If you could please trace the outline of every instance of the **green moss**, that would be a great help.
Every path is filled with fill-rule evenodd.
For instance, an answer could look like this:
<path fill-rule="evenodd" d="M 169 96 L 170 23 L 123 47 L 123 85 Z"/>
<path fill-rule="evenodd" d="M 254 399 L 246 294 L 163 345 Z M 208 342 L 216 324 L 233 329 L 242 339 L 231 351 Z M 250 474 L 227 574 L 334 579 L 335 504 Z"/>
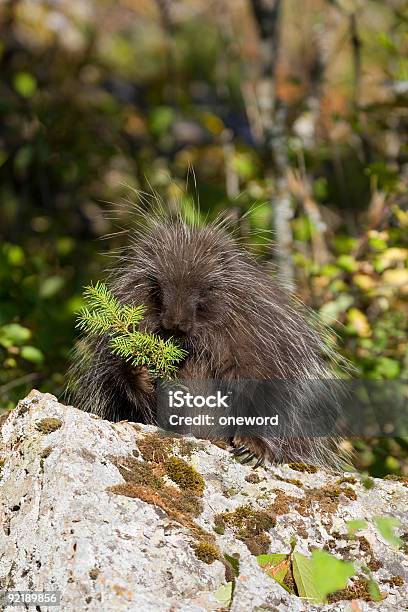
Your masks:
<path fill-rule="evenodd" d="M 362 483 L 365 489 L 369 490 L 375 487 L 375 483 L 374 479 L 368 476 L 363 476 L 362 479 Z"/>
<path fill-rule="evenodd" d="M 399 482 L 403 484 L 408 485 L 408 477 L 406 476 L 401 476 L 394 474 L 389 474 L 384 477 L 385 481 L 386 480 L 392 481 Z"/>
<path fill-rule="evenodd" d="M 202 511 L 202 500 L 190 490 L 180 490 L 163 482 L 165 471 L 163 463 L 149 463 L 130 457 L 111 458 L 112 464 L 113 462 L 126 482 L 110 487 L 109 491 L 118 495 L 122 495 L 133 498 L 138 498 L 150 504 L 160 507 L 172 518 L 182 524 L 194 530 L 196 535 L 200 535 L 202 530 L 192 522 L 192 518 L 198 516 Z"/>
<path fill-rule="evenodd" d="M 181 513 L 190 515 L 196 517 L 200 515 L 203 509 L 202 502 L 200 498 L 192 494 L 184 492 L 180 497 L 173 497 L 172 502 L 175 509 Z"/>
<path fill-rule="evenodd" d="M 334 603 L 338 601 L 349 600 L 355 600 L 360 599 L 367 602 L 373 601 L 370 593 L 369 586 L 369 579 L 365 578 L 360 578 L 354 581 L 352 585 L 351 585 L 346 588 L 329 595 L 328 600 L 329 603 Z"/>
<path fill-rule="evenodd" d="M 44 463 L 46 459 L 51 453 L 53 449 L 53 447 L 49 446 L 50 447 L 46 447 L 40 454 L 40 469 L 42 473 L 44 470 Z"/>
<path fill-rule="evenodd" d="M 41 451 L 40 455 L 41 459 L 46 459 L 51 453 L 53 449 L 53 447 L 51 446 L 49 446 L 47 447 Z"/>
<path fill-rule="evenodd" d="M 123 460 L 117 459 L 114 462 L 120 473 L 126 482 L 138 485 L 142 485 L 151 487 L 155 489 L 160 489 L 162 485 L 162 480 L 154 472 L 151 466 L 145 462 L 139 460 L 129 456 L 128 458 Z"/>
<path fill-rule="evenodd" d="M 351 487 L 347 486 L 344 486 L 339 489 L 337 489 L 338 493 L 338 494 L 342 494 L 352 500 L 356 500 L 357 498 L 357 496 L 355 492 Z"/>
<path fill-rule="evenodd" d="M 302 482 L 300 480 L 296 479 L 285 478 L 280 476 L 276 474 L 274 474 L 274 478 L 277 480 L 284 482 L 289 483 L 301 488 L 304 486 Z"/>
<path fill-rule="evenodd" d="M 246 476 L 245 475 L 245 480 L 250 483 L 255 484 L 259 483 L 262 480 L 260 476 L 254 471 L 252 472 Z"/>
<path fill-rule="evenodd" d="M 312 474 L 317 472 L 318 471 L 317 467 L 316 467 L 312 465 L 298 462 L 293 462 L 295 463 L 289 463 L 288 465 L 291 469 L 296 471 L 309 473 Z"/>
<path fill-rule="evenodd" d="M 389 579 L 384 580 L 383 582 L 386 583 L 390 584 L 392 586 L 396 587 L 400 587 L 404 585 L 404 579 L 401 575 L 397 575 L 395 576 L 394 576 Z"/>
<path fill-rule="evenodd" d="M 227 498 L 229 498 L 233 497 L 238 494 L 238 490 L 234 488 L 230 488 L 223 491 L 223 495 Z"/>
<path fill-rule="evenodd" d="M 178 485 L 182 490 L 191 492 L 197 495 L 202 495 L 205 487 L 205 482 L 202 476 L 191 466 L 182 459 L 174 456 L 166 462 L 165 467 L 166 473 L 170 479 Z"/>
<path fill-rule="evenodd" d="M 237 538 L 243 541 L 248 545 L 248 541 L 256 538 L 275 526 L 276 520 L 275 515 L 263 510 L 255 510 L 249 505 L 237 507 L 233 512 L 226 512 L 219 514 L 214 517 L 214 530 L 219 533 L 228 526 L 233 531 Z M 262 539 L 263 547 L 267 538 L 261 537 L 260 543 Z"/>
<path fill-rule="evenodd" d="M 49 417 L 41 420 L 36 423 L 37 430 L 44 434 L 48 434 L 57 430 L 62 426 L 62 422 L 59 418 Z"/>
<path fill-rule="evenodd" d="M 201 450 L 202 446 L 197 443 L 190 440 L 183 439 L 178 442 L 178 452 L 183 456 L 189 458 L 191 458 L 192 454 L 197 451 Z"/>
<path fill-rule="evenodd" d="M 221 559 L 221 554 L 218 548 L 214 545 L 208 542 L 202 541 L 198 541 L 200 542 L 195 542 L 192 546 L 198 559 L 199 559 L 205 563 L 210 564 L 217 560 Z"/>
<path fill-rule="evenodd" d="M 173 448 L 174 439 L 165 434 L 149 433 L 137 441 L 137 445 L 145 461 L 153 463 L 160 464 L 166 461 Z"/>
<path fill-rule="evenodd" d="M 100 572 L 99 568 L 95 567 L 89 571 L 89 576 L 92 580 L 96 580 L 100 573 Z"/>
<path fill-rule="evenodd" d="M 243 540 L 247 546 L 249 550 L 253 555 L 257 556 L 261 554 L 268 554 L 271 540 L 268 534 L 263 532 L 258 535 Z"/>
<path fill-rule="evenodd" d="M 336 482 L 340 485 L 344 483 L 353 484 L 357 484 L 358 482 L 356 478 L 355 477 L 347 476 L 348 477 L 343 477 Z"/>

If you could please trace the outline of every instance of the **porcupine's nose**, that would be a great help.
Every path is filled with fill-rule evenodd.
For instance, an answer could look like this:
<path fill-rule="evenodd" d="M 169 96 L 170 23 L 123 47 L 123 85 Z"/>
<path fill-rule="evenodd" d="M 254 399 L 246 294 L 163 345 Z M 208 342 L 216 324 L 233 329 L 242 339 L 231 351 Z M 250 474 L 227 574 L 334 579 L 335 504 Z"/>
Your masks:
<path fill-rule="evenodd" d="M 192 327 L 191 321 L 183 317 L 176 314 L 166 312 L 162 318 L 162 326 L 164 330 L 175 333 L 190 334 Z"/>

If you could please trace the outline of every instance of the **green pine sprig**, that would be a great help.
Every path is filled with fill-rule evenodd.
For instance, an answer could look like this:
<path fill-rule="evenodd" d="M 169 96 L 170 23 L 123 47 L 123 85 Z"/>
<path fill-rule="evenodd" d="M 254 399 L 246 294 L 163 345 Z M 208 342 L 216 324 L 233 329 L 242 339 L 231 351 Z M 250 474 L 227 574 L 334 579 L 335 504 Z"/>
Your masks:
<path fill-rule="evenodd" d="M 138 328 L 145 314 L 145 305 L 134 306 L 121 305 L 105 284 L 99 282 L 85 287 L 84 296 L 86 307 L 81 310 L 78 317 L 77 327 L 90 336 L 108 336 L 111 349 L 113 353 L 135 366 L 146 366 L 152 376 L 167 379 L 171 378 L 175 375 L 179 362 L 188 354 L 170 340 L 164 340 L 154 334 L 140 332 Z"/>

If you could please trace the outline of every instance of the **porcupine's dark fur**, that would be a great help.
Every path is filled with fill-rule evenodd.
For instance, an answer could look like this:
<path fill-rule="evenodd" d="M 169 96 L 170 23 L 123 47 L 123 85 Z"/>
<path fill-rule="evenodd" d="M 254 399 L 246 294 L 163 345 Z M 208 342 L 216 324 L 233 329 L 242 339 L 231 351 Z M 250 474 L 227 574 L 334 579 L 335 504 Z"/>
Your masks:
<path fill-rule="evenodd" d="M 112 276 L 110 287 L 121 302 L 135 305 L 144 304 L 147 309 L 141 329 L 168 337 L 173 335 L 188 351 L 188 356 L 179 369 L 178 378 L 192 379 L 196 378 L 230 380 L 240 379 L 257 380 L 279 379 L 293 381 L 292 422 L 296 423 L 298 415 L 313 414 L 316 398 L 307 381 L 328 379 L 334 377 L 322 354 L 323 343 L 316 329 L 305 322 L 304 315 L 279 286 L 228 232 L 222 223 L 190 227 L 181 219 L 173 220 L 154 216 L 145 219 L 145 228 L 136 233 L 130 246 Z M 74 399 L 77 406 L 113 421 L 124 420 L 153 423 L 156 408 L 154 388 L 145 370 L 134 370 L 110 352 L 106 340 L 98 339 L 94 345 L 85 347 L 87 355 L 74 369 L 77 390 Z M 251 457 L 265 457 L 277 462 L 298 461 L 335 466 L 339 464 L 338 438 L 332 436 L 306 439 L 290 438 L 286 440 L 263 437 L 234 440 L 235 447 L 241 447 L 239 455 L 247 449 Z M 335 405 L 334 397 L 327 404 Z"/>

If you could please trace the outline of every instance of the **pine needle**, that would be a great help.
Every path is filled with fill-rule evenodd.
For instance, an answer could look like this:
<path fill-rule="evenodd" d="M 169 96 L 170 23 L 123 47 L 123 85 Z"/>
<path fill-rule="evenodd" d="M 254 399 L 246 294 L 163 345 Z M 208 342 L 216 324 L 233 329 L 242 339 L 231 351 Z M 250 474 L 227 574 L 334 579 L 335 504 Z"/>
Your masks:
<path fill-rule="evenodd" d="M 154 334 L 143 333 L 137 330 L 146 310 L 143 305 L 135 306 L 121 305 L 105 284 L 99 282 L 85 288 L 84 295 L 86 307 L 81 310 L 78 317 L 77 327 L 90 336 L 108 336 L 112 352 L 134 366 L 145 366 L 151 375 L 158 378 L 169 379 L 175 375 L 179 363 L 188 353 L 169 340 L 164 340 Z"/>

